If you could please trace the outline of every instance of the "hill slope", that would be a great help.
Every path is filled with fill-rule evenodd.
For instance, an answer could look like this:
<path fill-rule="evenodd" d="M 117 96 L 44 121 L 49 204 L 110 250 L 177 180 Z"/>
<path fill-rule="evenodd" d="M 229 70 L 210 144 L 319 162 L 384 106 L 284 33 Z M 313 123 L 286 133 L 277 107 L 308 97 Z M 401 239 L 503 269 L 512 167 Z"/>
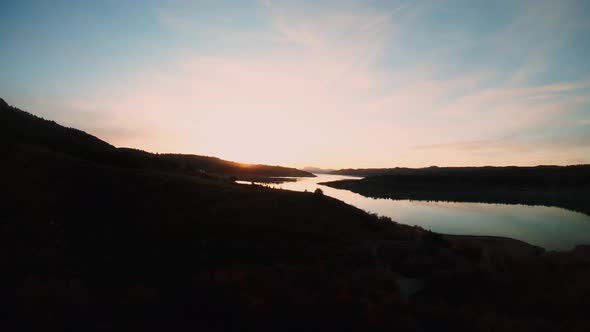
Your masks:
<path fill-rule="evenodd" d="M 487 249 L 485 241 L 502 248 L 506 239 L 448 238 L 413 227 L 399 225 L 386 218 L 379 218 L 321 194 L 283 191 L 252 185 L 240 185 L 211 176 L 194 176 L 151 167 L 130 167 L 126 159 L 111 159 L 112 147 L 76 131 L 66 134 L 77 138 L 46 144 L 37 138 L 36 125 L 23 121 L 8 131 L 1 131 L 0 157 L 0 261 L 4 270 L 0 275 L 0 303 L 3 307 L 1 327 L 11 331 L 57 330 L 64 331 L 262 330 L 309 331 L 462 331 L 485 330 L 522 331 L 584 331 L 590 326 L 585 308 L 590 305 L 590 264 L 581 248 L 576 254 L 544 254 L 523 243 L 518 244 L 520 255 L 511 255 Z"/>
<path fill-rule="evenodd" d="M 201 175 L 205 173 L 216 176 L 233 176 L 246 179 L 254 177 L 313 177 L 313 174 L 292 168 L 276 166 L 245 164 L 227 161 L 214 157 L 178 154 L 155 154 L 135 149 L 117 148 L 95 137 L 77 129 L 64 127 L 54 122 L 43 119 L 8 105 L 0 98 L 0 140 L 5 143 L 17 143 L 40 147 L 71 156 L 77 158 L 119 167 L 141 168 L 195 175 Z"/>

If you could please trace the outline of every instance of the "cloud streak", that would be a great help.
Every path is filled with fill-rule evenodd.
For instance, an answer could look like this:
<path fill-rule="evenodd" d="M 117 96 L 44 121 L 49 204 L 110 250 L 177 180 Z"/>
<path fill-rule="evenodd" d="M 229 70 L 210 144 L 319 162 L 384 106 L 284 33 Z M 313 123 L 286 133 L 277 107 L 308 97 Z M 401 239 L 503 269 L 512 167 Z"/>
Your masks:
<path fill-rule="evenodd" d="M 517 14 L 495 29 L 480 27 L 481 40 L 437 18 L 446 15 L 438 5 L 429 3 L 400 2 L 389 8 L 375 8 L 362 1 L 339 2 L 338 7 L 301 2 L 264 1 L 250 13 L 258 20 L 246 20 L 239 9 L 215 8 L 220 18 L 199 17 L 199 6 L 154 8 L 154 17 L 171 37 L 186 41 L 175 51 L 173 59 L 120 78 L 120 84 L 105 86 L 75 98 L 61 98 L 62 111 L 53 113 L 68 119 L 69 124 L 88 129 L 120 146 L 131 146 L 156 151 L 170 151 L 214 155 L 239 161 L 283 164 L 299 166 L 311 164 L 324 167 L 424 166 L 435 164 L 531 164 L 549 160 L 558 163 L 590 159 L 588 148 L 575 129 L 588 118 L 590 74 L 584 72 L 558 73 L 554 68 L 563 43 L 559 38 L 580 30 L 575 2 L 532 4 L 520 6 Z M 550 46 L 536 47 L 541 34 L 533 30 L 551 31 Z M 104 119 L 87 126 L 90 114 L 99 112 Z M 428 31 L 451 42 L 446 44 L 434 39 L 425 41 Z M 476 55 L 478 48 L 492 53 Z M 125 133 L 117 128 L 137 128 Z M 519 58 L 518 65 L 512 65 L 514 57 Z M 549 72 L 555 76 L 540 77 Z"/>

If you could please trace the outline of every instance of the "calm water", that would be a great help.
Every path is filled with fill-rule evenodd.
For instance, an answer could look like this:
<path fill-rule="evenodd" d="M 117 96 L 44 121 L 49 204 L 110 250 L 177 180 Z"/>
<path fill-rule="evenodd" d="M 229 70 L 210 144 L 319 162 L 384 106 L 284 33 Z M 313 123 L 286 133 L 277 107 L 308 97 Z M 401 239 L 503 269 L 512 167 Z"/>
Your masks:
<path fill-rule="evenodd" d="M 317 178 L 302 178 L 295 182 L 272 185 L 270 187 L 299 191 L 313 191 L 317 188 L 321 188 L 326 194 L 369 212 L 390 217 L 397 222 L 412 225 L 417 225 L 436 232 L 450 234 L 487 235 L 508 237 L 518 239 L 533 244 L 541 246 L 549 250 L 570 250 L 577 244 L 590 244 L 590 216 L 560 208 L 554 207 L 476 203 L 436 202 L 383 199 L 369 198 L 346 190 L 334 189 L 317 183 L 345 179 L 356 179 L 356 177 L 318 174 Z"/>

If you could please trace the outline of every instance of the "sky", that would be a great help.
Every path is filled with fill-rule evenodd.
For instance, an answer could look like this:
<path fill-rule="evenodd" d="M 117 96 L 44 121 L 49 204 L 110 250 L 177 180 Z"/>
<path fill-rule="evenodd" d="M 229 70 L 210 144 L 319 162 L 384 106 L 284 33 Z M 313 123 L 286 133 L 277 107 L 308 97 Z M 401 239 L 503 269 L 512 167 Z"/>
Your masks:
<path fill-rule="evenodd" d="M 44 1 L 17 0 L 0 2 L 0 96 L 13 105 L 67 126 L 79 128 L 117 146 L 133 147 L 155 152 L 173 152 L 215 156 L 241 162 L 336 168 L 361 167 L 396 167 L 567 164 L 590 163 L 590 2 L 585 0 L 483 1 L 406 0 L 390 1 L 168 0 L 64 0 Z"/>

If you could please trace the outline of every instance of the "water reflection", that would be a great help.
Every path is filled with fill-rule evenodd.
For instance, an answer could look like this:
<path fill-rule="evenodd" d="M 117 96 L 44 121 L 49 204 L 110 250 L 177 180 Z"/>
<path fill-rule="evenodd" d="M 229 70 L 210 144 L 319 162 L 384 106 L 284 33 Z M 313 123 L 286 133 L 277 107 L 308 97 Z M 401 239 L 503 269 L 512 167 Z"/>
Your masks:
<path fill-rule="evenodd" d="M 334 175 L 325 175 L 319 174 L 314 178 L 302 178 L 298 181 L 274 185 L 270 187 L 299 191 L 313 191 L 317 188 L 321 188 L 326 194 L 369 212 L 387 216 L 401 223 L 419 226 L 440 233 L 502 236 L 513 238 L 544 247 L 549 250 L 570 250 L 577 244 L 590 244 L 590 217 L 581 213 L 555 207 L 499 204 L 447 202 L 438 202 L 382 199 L 369 198 L 346 190 L 337 189 L 317 184 L 321 182 L 334 181 L 344 179 L 358 179 L 357 177 Z"/>

